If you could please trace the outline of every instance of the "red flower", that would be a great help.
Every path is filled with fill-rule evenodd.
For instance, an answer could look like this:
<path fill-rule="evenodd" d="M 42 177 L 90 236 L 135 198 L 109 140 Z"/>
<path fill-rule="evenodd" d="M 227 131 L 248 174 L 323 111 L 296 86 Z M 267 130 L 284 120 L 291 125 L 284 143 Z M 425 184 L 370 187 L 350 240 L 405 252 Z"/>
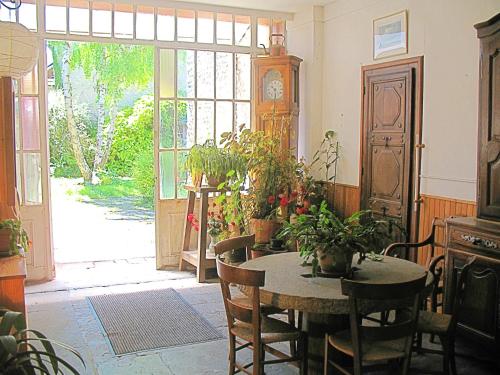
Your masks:
<path fill-rule="evenodd" d="M 280 201 L 280 206 L 284 206 L 283 207 L 288 205 L 289 201 L 287 197 L 285 196 L 283 196 Z"/>
<path fill-rule="evenodd" d="M 192 223 L 195 217 L 194 218 L 194 214 L 190 213 L 192 214 L 188 214 L 187 217 L 188 222 Z"/>
<path fill-rule="evenodd" d="M 198 225 L 194 225 L 193 227 L 196 232 L 200 231 L 199 230 L 199 226 Z"/>
<path fill-rule="evenodd" d="M 294 199 L 298 196 L 298 192 L 296 191 L 292 191 L 291 194 L 291 198 Z"/>
<path fill-rule="evenodd" d="M 274 204 L 276 199 L 276 197 L 272 195 L 270 195 L 267 200 L 270 205 Z"/>
<path fill-rule="evenodd" d="M 301 215 L 305 213 L 306 211 L 306 209 L 302 207 L 297 207 L 296 209 L 296 213 L 299 215 Z"/>

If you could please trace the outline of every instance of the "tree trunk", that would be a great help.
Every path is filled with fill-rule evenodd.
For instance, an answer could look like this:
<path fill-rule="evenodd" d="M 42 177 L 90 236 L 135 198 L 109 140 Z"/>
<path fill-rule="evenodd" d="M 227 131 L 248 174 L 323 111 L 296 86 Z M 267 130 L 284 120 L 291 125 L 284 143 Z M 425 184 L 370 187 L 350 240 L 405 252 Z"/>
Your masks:
<path fill-rule="evenodd" d="M 107 162 L 108 161 L 114 136 L 115 126 L 115 122 L 117 114 L 117 110 L 116 105 L 113 101 L 110 105 L 109 116 L 109 123 L 104 132 L 103 144 L 102 145 L 101 159 L 99 165 L 97 165 L 97 169 L 103 169 Z"/>
<path fill-rule="evenodd" d="M 67 125 L 70 137 L 70 140 L 74 155 L 79 169 L 84 179 L 85 184 L 91 182 L 92 178 L 92 172 L 85 159 L 73 112 L 72 93 L 72 89 L 70 75 L 70 66 L 69 62 L 70 58 L 70 47 L 69 43 L 65 43 L 63 51 L 61 68 L 62 72 L 62 86 L 65 106 Z"/>
<path fill-rule="evenodd" d="M 104 132 L 105 112 L 105 88 L 103 84 L 97 81 L 96 87 L 97 95 L 97 124 L 96 143 L 96 147 L 93 165 L 92 178 L 93 183 L 96 183 L 98 179 L 96 175 L 98 171 L 102 166 L 102 162 L 104 154 L 105 136 Z"/>

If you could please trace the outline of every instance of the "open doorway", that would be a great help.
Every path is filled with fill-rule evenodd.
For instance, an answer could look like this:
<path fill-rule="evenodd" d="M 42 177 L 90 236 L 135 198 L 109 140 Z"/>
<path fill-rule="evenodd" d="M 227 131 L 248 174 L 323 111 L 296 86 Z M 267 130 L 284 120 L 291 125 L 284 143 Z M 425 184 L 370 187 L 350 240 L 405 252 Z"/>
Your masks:
<path fill-rule="evenodd" d="M 67 264 L 152 258 L 153 263 L 155 254 L 154 195 L 154 162 L 153 139 L 154 99 L 153 79 L 154 73 L 154 47 L 127 44 L 56 41 L 47 41 L 48 126 L 49 130 L 51 198 L 52 211 L 54 258 L 56 264 Z"/>

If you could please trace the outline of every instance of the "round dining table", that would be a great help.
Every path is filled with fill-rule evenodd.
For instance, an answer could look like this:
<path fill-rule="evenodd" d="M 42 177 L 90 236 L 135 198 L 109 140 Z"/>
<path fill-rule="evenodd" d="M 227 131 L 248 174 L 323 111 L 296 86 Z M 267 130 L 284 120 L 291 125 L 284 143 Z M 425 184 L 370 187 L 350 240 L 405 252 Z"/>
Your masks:
<path fill-rule="evenodd" d="M 341 289 L 340 278 L 312 277 L 312 265 L 305 264 L 298 252 L 281 253 L 252 259 L 241 264 L 241 268 L 266 271 L 265 278 L 265 285 L 260 288 L 261 303 L 270 304 L 282 309 L 291 309 L 303 312 L 302 329 L 308 333 L 308 342 L 309 374 L 323 374 L 323 363 L 324 337 L 326 332 L 331 333 L 348 328 L 348 316 L 349 312 L 348 297 L 342 294 Z M 366 259 L 360 264 L 356 264 L 359 256 L 355 255 L 353 261 L 353 280 L 375 284 L 389 284 L 415 280 L 423 276 L 426 271 L 422 266 L 409 261 L 397 258 L 384 256 L 379 260 Z M 365 312 L 380 311 L 380 301 L 367 301 L 361 309 Z M 427 273 L 426 289 L 431 290 L 433 279 L 432 273 Z M 244 294 L 246 288 L 241 288 Z"/>

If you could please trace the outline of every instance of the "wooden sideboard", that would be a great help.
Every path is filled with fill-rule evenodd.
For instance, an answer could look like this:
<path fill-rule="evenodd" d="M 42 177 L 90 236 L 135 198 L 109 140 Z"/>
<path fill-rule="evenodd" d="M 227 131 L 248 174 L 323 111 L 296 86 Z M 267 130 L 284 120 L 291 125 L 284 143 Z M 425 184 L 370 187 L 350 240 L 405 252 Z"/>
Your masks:
<path fill-rule="evenodd" d="M 24 285 L 26 277 L 26 265 L 25 258 L 21 256 L 9 256 L 11 257 L 0 258 L 0 307 L 15 311 L 22 312 L 26 316 L 25 294 Z"/>
<path fill-rule="evenodd" d="M 471 273 L 467 281 L 467 290 L 464 302 L 465 306 L 459 312 L 459 332 L 477 341 L 489 346 L 496 345 L 499 353 L 500 351 L 500 223 L 471 217 L 461 217 L 446 219 L 447 247 L 445 262 L 446 266 L 445 311 L 450 313 L 457 280 L 463 266 L 471 256 L 475 256 L 476 260 Z M 494 271 L 484 276 L 482 274 L 486 270 Z"/>

